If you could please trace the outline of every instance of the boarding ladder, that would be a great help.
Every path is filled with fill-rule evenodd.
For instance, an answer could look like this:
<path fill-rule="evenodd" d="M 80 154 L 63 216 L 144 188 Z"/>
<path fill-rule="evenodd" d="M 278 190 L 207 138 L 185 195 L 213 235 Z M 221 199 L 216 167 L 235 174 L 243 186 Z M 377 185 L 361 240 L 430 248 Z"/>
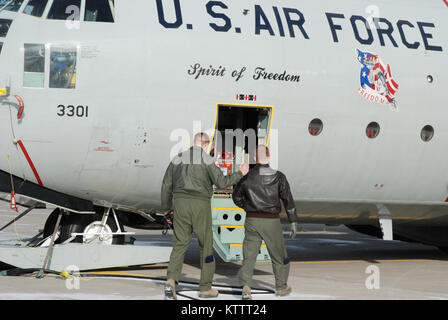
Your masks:
<path fill-rule="evenodd" d="M 235 263 L 243 261 L 244 224 L 246 215 L 245 211 L 234 204 L 231 194 L 227 193 L 215 193 L 212 198 L 211 202 L 212 210 L 212 225 L 214 241 L 214 249 L 225 262 L 231 262 Z M 270 257 L 265 244 L 263 240 L 257 259 L 257 262 L 271 262 Z"/>

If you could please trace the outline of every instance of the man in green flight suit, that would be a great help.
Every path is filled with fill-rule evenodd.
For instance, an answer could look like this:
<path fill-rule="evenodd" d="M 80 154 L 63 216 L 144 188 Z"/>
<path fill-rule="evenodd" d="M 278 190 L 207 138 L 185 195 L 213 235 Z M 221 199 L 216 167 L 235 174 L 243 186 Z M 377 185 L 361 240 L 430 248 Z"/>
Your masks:
<path fill-rule="evenodd" d="M 193 147 L 180 154 L 172 160 L 167 169 L 163 181 L 161 195 L 163 209 L 167 211 L 174 210 L 174 222 L 173 247 L 167 273 L 167 280 L 164 290 L 166 299 L 176 299 L 175 283 L 179 281 L 184 260 L 184 256 L 189 246 L 194 232 L 198 240 L 200 248 L 200 264 L 201 268 L 200 287 L 200 297 L 205 298 L 217 297 L 219 293 L 211 288 L 215 267 L 215 260 L 213 254 L 213 238 L 212 229 L 211 198 L 213 194 L 213 185 L 223 188 L 235 185 L 242 177 L 248 173 L 249 168 L 248 164 L 242 164 L 238 171 L 226 177 L 216 165 L 213 158 L 207 152 L 210 140 L 206 133 L 197 133 L 194 138 Z"/>

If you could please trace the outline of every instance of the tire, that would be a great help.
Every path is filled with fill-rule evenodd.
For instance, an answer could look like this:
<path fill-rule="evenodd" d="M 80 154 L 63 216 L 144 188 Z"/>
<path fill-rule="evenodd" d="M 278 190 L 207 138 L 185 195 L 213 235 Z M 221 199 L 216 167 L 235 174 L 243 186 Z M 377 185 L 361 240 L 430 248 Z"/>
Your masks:
<path fill-rule="evenodd" d="M 75 214 L 72 213 L 65 217 L 64 218 L 64 222 L 62 226 L 59 243 L 63 242 L 70 238 L 72 233 L 83 233 L 87 226 L 93 222 L 102 220 L 103 213 L 97 213 L 93 215 L 89 215 Z M 112 214 L 107 219 L 106 223 L 110 228 L 115 233 L 118 229 Z M 124 244 L 125 240 L 125 235 L 118 235 L 113 237 L 112 244 L 120 245 Z M 70 242 L 72 243 L 83 243 L 83 236 L 78 236 Z M 121 231 L 125 231 L 123 226 L 119 221 L 119 224 Z"/>
<path fill-rule="evenodd" d="M 46 221 L 44 228 L 43 237 L 46 238 L 53 235 L 54 229 L 56 225 L 58 216 L 60 212 L 60 208 L 57 208 L 49 215 Z M 61 231 L 61 226 L 63 225 L 64 215 L 61 219 L 60 225 L 59 227 L 59 231 Z M 58 243 L 62 242 L 60 240 L 60 236 L 54 243 Z"/>
<path fill-rule="evenodd" d="M 92 215 L 86 215 L 70 213 L 68 216 L 64 217 L 64 222 L 62 226 L 60 237 L 60 241 L 61 243 L 65 241 L 70 238 L 72 233 L 83 233 L 85 228 L 93 221 Z M 83 243 L 83 236 L 78 236 L 70 242 L 72 243 Z"/>
<path fill-rule="evenodd" d="M 112 232 L 114 232 L 118 231 L 118 227 L 117 226 L 113 215 L 111 211 L 106 222 L 107 225 L 111 228 Z M 113 236 L 112 244 L 116 245 L 120 245 L 124 244 L 125 240 L 125 236 L 123 235 L 115 235 L 117 236 Z M 103 213 L 95 213 L 93 221 L 101 221 L 103 216 Z M 124 228 L 122 224 L 118 220 L 119 226 L 121 231 L 124 232 Z"/>

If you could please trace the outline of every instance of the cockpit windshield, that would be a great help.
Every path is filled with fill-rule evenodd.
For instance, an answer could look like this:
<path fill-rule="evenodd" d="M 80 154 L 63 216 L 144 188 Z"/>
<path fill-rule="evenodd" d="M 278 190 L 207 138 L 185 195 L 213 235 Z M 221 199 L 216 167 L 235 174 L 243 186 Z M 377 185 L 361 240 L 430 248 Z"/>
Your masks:
<path fill-rule="evenodd" d="M 6 37 L 7 34 L 11 25 L 12 21 L 13 20 L 7 19 L 0 19 L 0 37 Z"/>
<path fill-rule="evenodd" d="M 47 4 L 48 0 L 30 0 L 27 4 L 23 12 L 26 14 L 28 14 L 37 17 L 41 17 L 44 11 Z"/>
<path fill-rule="evenodd" d="M 81 5 L 81 0 L 57 0 L 59 1 L 54 1 L 50 10 L 47 18 L 54 20 L 65 20 L 70 19 L 79 20 L 79 16 Z"/>
<path fill-rule="evenodd" d="M 114 22 L 114 13 L 115 9 L 114 0 L 86 0 L 86 5 L 84 22 L 85 21 L 108 22 Z"/>
<path fill-rule="evenodd" d="M 17 12 L 20 8 L 24 0 L 0 0 L 0 9 L 4 7 L 5 7 L 4 10 L 15 12 Z"/>

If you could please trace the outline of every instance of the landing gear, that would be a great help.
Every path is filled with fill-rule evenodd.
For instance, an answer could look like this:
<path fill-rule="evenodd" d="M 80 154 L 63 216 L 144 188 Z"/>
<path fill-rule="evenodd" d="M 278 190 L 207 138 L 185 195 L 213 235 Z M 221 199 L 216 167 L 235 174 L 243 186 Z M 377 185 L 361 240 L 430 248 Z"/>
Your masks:
<path fill-rule="evenodd" d="M 106 214 L 106 212 L 103 214 L 98 213 L 94 215 L 93 220 L 84 230 L 85 236 L 84 234 L 83 241 L 85 243 L 90 243 L 93 241 L 98 241 L 102 244 L 118 244 L 124 244 L 125 240 L 124 229 L 123 225 L 119 221 L 114 210 L 111 214 Z M 104 224 L 103 220 L 106 222 Z"/>
<path fill-rule="evenodd" d="M 61 223 L 58 231 L 59 235 L 55 243 L 83 243 L 87 244 L 95 242 L 108 245 L 115 244 L 119 245 L 124 244 L 125 238 L 124 227 L 119 221 L 113 209 L 107 209 L 99 208 L 96 214 L 92 215 L 69 213 L 64 213 Z M 46 222 L 44 229 L 44 238 L 51 236 L 53 233 L 56 222 L 60 209 L 58 208 L 51 213 Z"/>
<path fill-rule="evenodd" d="M 44 230 L 30 239 L 4 242 L 0 243 L 0 265 L 6 265 L 22 269 L 40 269 L 38 276 L 43 277 L 44 273 L 50 271 L 60 272 L 69 268 L 76 267 L 79 271 L 149 264 L 164 263 L 168 261 L 171 253 L 171 247 L 167 246 L 153 245 L 149 246 L 128 244 L 124 243 L 125 235 L 135 234 L 131 232 L 125 232 L 113 208 L 99 208 L 96 214 L 90 215 L 74 214 L 61 209 L 54 210 L 47 219 Z M 29 208 L 2 229 L 9 226 L 34 208 Z M 45 236 L 41 237 L 44 232 Z"/>
<path fill-rule="evenodd" d="M 90 215 L 77 214 L 69 213 L 64 218 L 61 230 L 60 239 L 60 243 L 68 242 L 75 243 L 83 243 L 83 237 L 79 235 L 79 236 L 72 238 L 72 233 L 83 233 L 88 224 L 92 221 L 92 216 Z"/>
<path fill-rule="evenodd" d="M 43 235 L 43 239 L 48 238 L 53 234 L 54 230 L 60 210 L 59 208 L 56 208 L 49 216 L 46 221 L 44 228 Z M 63 215 L 59 228 L 58 227 L 59 236 L 60 234 L 62 228 L 61 225 L 62 225 L 64 220 L 64 216 Z M 60 236 L 58 237 L 55 242 L 56 243 L 60 243 Z"/>

